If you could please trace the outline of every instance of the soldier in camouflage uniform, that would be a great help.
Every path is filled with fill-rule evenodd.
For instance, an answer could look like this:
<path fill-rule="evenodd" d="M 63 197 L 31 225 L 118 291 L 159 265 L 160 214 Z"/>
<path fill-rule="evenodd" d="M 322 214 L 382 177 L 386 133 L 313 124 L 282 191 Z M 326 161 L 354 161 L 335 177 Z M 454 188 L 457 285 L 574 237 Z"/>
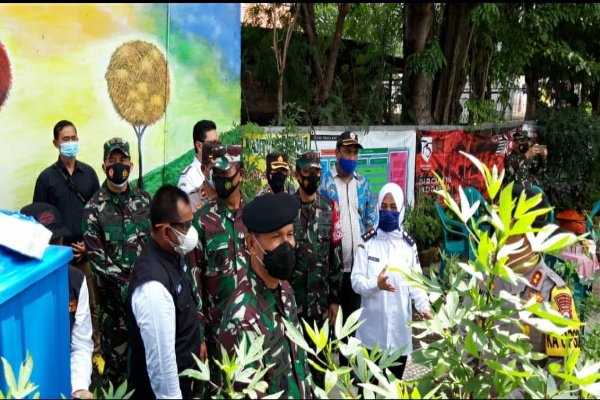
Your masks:
<path fill-rule="evenodd" d="M 106 384 L 109 380 L 117 387 L 127 378 L 127 345 L 128 337 L 125 318 L 125 305 L 132 266 L 150 234 L 149 217 L 149 206 L 151 198 L 148 193 L 128 183 L 129 174 L 133 166 L 130 160 L 129 143 L 119 138 L 114 138 L 104 143 L 104 160 L 103 169 L 108 177 L 100 189 L 86 204 L 83 214 L 83 225 L 84 239 L 94 279 L 98 289 L 99 318 L 102 354 L 106 362 L 104 378 Z"/>
<path fill-rule="evenodd" d="M 518 184 L 528 187 L 533 185 L 537 185 L 537 179 L 535 175 L 545 171 L 547 162 L 547 149 L 540 150 L 538 143 L 531 145 L 528 142 L 527 131 L 519 131 L 514 136 L 516 141 L 515 146 L 510 154 L 506 158 L 504 163 L 506 172 L 505 182 L 508 183 L 513 181 Z"/>
<path fill-rule="evenodd" d="M 256 194 L 260 195 L 268 193 L 277 193 L 283 191 L 293 195 L 296 190 L 293 184 L 289 180 L 290 168 L 288 155 L 280 152 L 272 152 L 266 155 L 266 175 L 268 184 Z"/>
<path fill-rule="evenodd" d="M 202 306 L 200 317 L 205 333 L 205 341 L 201 350 L 201 358 L 210 360 L 212 382 L 218 382 L 221 374 L 213 361 L 222 359 L 218 337 L 223 309 L 232 292 L 245 274 L 248 264 L 247 251 L 244 239 L 242 219 L 242 209 L 248 200 L 241 190 L 241 185 L 244 175 L 244 168 L 242 158 L 242 146 L 222 146 L 220 154 L 217 150 L 213 155 L 216 157 L 212 170 L 217 197 L 206 204 L 195 214 L 195 222 L 199 235 L 198 247 L 195 252 L 196 266 L 192 272 L 201 301 Z"/>
<path fill-rule="evenodd" d="M 214 152 L 224 148 L 221 144 L 214 142 L 205 142 L 202 147 L 202 163 L 200 168 L 202 173 L 205 178 L 200 186 L 188 193 L 190 201 L 195 211 L 199 210 L 203 206 L 211 200 L 217 198 L 211 171 L 214 160 Z"/>
<path fill-rule="evenodd" d="M 324 197 L 317 192 L 320 182 L 322 169 L 319 152 L 308 151 L 298 155 L 294 175 L 299 184 L 298 192 L 294 195 L 301 203 L 298 215 L 294 223 L 294 229 L 296 244 L 296 267 L 290 281 L 296 300 L 300 320 L 304 319 L 312 328 L 315 322 L 320 329 L 324 322 L 329 317 L 329 324 L 334 325 L 337 315 L 342 282 L 341 237 L 341 230 L 338 211 L 335 201 Z M 323 388 L 323 374 L 311 366 L 311 371 L 316 383 Z M 306 339 L 310 345 L 312 341 L 305 332 Z"/>
<path fill-rule="evenodd" d="M 264 336 L 263 348 L 267 353 L 253 364 L 255 368 L 271 366 L 264 378 L 268 385 L 267 395 L 283 391 L 282 398 L 306 399 L 313 397 L 309 386 L 310 374 L 305 351 L 288 338 L 285 332 L 284 319 L 292 324 L 301 332 L 293 291 L 288 282 L 296 265 L 294 250 L 295 243 L 293 222 L 297 215 L 299 206 L 298 202 L 292 195 L 280 192 L 272 195 L 258 196 L 244 208 L 242 218 L 247 232 L 245 238 L 251 258 L 249 271 L 231 295 L 224 312 L 220 336 L 220 342 L 232 357 L 235 353 L 234 346 L 239 345 L 245 336 L 248 346 L 256 341 L 257 337 Z M 243 384 L 234 388 L 239 391 L 243 389 Z M 259 393 L 259 398 L 265 394 Z"/>

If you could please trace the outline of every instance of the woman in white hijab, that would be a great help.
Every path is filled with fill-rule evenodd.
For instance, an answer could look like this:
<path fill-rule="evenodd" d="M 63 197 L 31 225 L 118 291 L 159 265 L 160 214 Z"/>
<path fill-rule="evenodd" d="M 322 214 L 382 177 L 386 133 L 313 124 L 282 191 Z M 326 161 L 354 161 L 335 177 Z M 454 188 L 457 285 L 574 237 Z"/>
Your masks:
<path fill-rule="evenodd" d="M 417 247 L 413 239 L 402 227 L 405 211 L 405 201 L 402 189 L 396 183 L 387 183 L 380 191 L 378 199 L 379 222 L 376 228 L 376 235 L 357 247 L 351 278 L 352 289 L 362 296 L 362 310 L 361 319 L 365 320 L 357 330 L 356 336 L 366 348 L 371 349 L 378 343 L 381 349 L 388 348 L 394 351 L 404 348 L 403 356 L 398 360 L 402 365 L 389 368 L 398 379 L 402 378 L 407 358 L 412 351 L 412 329 L 406 325 L 412 321 L 411 299 L 415 301 L 415 307 L 426 319 L 431 319 L 430 305 L 427 293 L 423 290 L 409 285 L 405 276 L 388 268 L 400 269 L 409 274 L 422 272 L 418 258 Z"/>

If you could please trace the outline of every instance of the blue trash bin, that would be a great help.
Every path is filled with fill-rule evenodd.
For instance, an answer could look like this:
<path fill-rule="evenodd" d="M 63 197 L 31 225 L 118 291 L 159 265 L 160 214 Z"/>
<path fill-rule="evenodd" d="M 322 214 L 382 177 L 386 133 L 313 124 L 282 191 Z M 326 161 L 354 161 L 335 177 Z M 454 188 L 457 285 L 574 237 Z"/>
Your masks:
<path fill-rule="evenodd" d="M 60 398 L 63 394 L 67 398 L 71 398 L 70 371 L 70 324 L 69 320 L 68 263 L 72 258 L 72 251 L 70 247 L 52 245 L 47 248 L 41 260 L 25 257 L 0 246 L 0 355 L 9 362 L 17 380 L 20 366 L 25 359 L 28 350 L 33 360 L 33 369 L 30 381 L 37 385 L 41 398 Z M 4 367 L 0 362 L 0 389 L 6 394 L 7 388 L 4 376 Z"/>

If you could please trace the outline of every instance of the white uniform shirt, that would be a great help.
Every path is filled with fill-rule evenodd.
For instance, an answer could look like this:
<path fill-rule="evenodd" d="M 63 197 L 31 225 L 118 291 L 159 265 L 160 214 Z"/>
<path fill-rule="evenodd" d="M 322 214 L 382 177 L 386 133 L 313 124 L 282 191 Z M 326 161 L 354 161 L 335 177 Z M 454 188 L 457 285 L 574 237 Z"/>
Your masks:
<path fill-rule="evenodd" d="M 351 277 L 352 289 L 361 296 L 363 310 L 360 319 L 367 320 L 357 329 L 356 336 L 366 348 L 372 349 L 378 341 L 381 349 L 388 347 L 392 350 L 398 350 L 405 346 L 404 355 L 412 353 L 412 329 L 406 325 L 412 320 L 411 300 L 415 300 L 415 307 L 420 313 L 430 308 L 428 296 L 424 290 L 408 285 L 408 281 L 401 273 L 389 271 L 389 267 L 395 267 L 410 273 L 410 267 L 422 274 L 416 245 L 410 246 L 405 240 L 401 238 L 398 230 L 390 234 L 378 229 L 376 236 L 365 243 L 357 249 Z M 377 284 L 378 275 L 387 264 L 388 268 L 388 282 L 396 288 L 395 292 L 384 291 L 380 290 Z"/>
<path fill-rule="evenodd" d="M 144 345 L 147 370 L 152 389 L 157 399 L 167 398 L 176 399 L 181 399 L 182 395 L 180 387 L 175 350 L 176 329 L 175 324 L 175 308 L 172 296 L 164 286 L 157 281 L 148 281 L 138 287 L 132 294 L 132 311 L 137 322 Z"/>
<path fill-rule="evenodd" d="M 92 338 L 92 327 L 90 310 L 89 305 L 89 294 L 86 279 L 84 277 L 79 294 L 77 306 L 75 313 L 75 320 L 71 332 L 70 363 L 72 393 L 79 390 L 89 390 L 91 384 L 92 366 L 93 343 Z"/>
<path fill-rule="evenodd" d="M 193 162 L 184 169 L 180 175 L 179 180 L 178 187 L 185 191 L 188 194 L 199 188 L 204 182 L 205 178 L 201 171 L 201 162 L 195 155 Z"/>
<path fill-rule="evenodd" d="M 357 247 L 362 242 L 360 224 L 361 226 L 361 219 L 359 213 L 357 181 L 354 175 L 346 185 L 342 179 L 337 173 L 335 166 L 331 171 L 337 190 L 339 201 L 338 205 L 340 217 L 340 224 L 342 232 L 342 250 L 343 272 L 347 273 L 351 272 L 353 265 L 353 257 Z"/>

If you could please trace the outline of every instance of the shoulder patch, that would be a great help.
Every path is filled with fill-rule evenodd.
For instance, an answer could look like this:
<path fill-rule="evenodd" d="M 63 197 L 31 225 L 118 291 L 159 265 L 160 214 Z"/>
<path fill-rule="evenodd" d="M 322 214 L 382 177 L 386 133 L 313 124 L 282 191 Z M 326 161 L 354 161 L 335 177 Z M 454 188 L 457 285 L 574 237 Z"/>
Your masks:
<path fill-rule="evenodd" d="M 375 235 L 376 237 L 376 233 L 375 229 L 372 229 L 366 232 L 362 235 L 361 236 L 364 242 L 366 242 L 373 238 Z"/>
<path fill-rule="evenodd" d="M 548 278 L 552 280 L 558 288 L 559 287 L 565 287 L 566 285 L 565 281 L 561 278 L 558 274 L 551 270 L 547 271 Z"/>
<path fill-rule="evenodd" d="M 403 238 L 411 247 L 415 245 L 416 244 L 416 240 L 405 230 L 402 231 Z"/>
<path fill-rule="evenodd" d="M 191 169 L 192 165 L 188 165 L 181 173 L 181 175 L 184 175 Z"/>

